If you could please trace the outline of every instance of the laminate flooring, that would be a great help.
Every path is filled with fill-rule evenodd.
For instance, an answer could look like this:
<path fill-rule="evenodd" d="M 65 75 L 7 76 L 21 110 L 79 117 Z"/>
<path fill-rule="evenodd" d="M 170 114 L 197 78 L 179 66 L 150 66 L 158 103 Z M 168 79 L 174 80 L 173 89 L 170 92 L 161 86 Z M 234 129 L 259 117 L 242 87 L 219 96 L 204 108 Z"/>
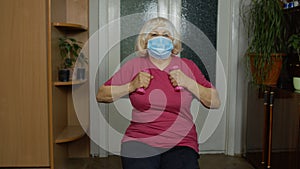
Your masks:
<path fill-rule="evenodd" d="M 244 158 L 238 157 L 228 156 L 221 154 L 204 154 L 206 155 L 201 155 L 199 160 L 200 168 L 201 169 L 254 169 Z M 121 165 L 121 161 L 119 156 L 110 156 L 106 158 L 84 158 L 76 159 L 78 158 L 70 159 L 69 160 L 68 165 L 68 169 L 122 169 Z"/>

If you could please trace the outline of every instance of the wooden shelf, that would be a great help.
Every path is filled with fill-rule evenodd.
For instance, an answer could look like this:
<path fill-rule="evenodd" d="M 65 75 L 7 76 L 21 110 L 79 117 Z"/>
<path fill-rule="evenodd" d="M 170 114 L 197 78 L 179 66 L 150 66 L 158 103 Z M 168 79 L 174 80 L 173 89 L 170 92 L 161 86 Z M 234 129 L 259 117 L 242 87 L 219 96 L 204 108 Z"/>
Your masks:
<path fill-rule="evenodd" d="M 56 138 L 55 143 L 65 143 L 74 141 L 79 139 L 83 137 L 85 134 L 84 130 L 80 127 L 82 126 L 69 126 L 65 128 L 60 135 Z"/>
<path fill-rule="evenodd" d="M 76 31 L 87 31 L 88 29 L 88 27 L 78 24 L 68 23 L 58 22 L 54 22 L 52 23 L 53 25 L 54 26 L 59 29 L 66 32 L 69 31 L 73 32 Z"/>
<path fill-rule="evenodd" d="M 282 9 L 284 10 L 284 13 L 289 14 L 294 13 L 298 13 L 300 10 L 300 6 L 295 7 L 286 9 Z"/>
<path fill-rule="evenodd" d="M 75 81 L 61 82 L 60 81 L 54 82 L 54 86 L 65 86 L 78 85 L 83 84 L 88 80 L 75 80 Z"/>

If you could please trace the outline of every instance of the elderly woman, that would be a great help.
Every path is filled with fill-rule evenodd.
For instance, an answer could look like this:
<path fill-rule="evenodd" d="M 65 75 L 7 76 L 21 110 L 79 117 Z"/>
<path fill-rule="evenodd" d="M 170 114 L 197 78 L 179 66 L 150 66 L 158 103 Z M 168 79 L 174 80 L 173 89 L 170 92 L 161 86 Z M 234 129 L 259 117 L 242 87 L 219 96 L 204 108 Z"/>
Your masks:
<path fill-rule="evenodd" d="M 206 108 L 219 108 L 220 102 L 217 91 L 210 82 L 206 80 L 199 68 L 190 60 L 176 56 L 181 50 L 181 44 L 179 35 L 174 26 L 170 21 L 161 17 L 151 19 L 145 23 L 137 39 L 136 48 L 139 56 L 128 61 L 107 81 L 98 89 L 97 102 L 110 103 L 128 94 L 133 107 L 132 114 L 132 120 L 123 137 L 121 151 L 123 169 L 195 169 L 199 168 L 198 162 L 199 154 L 198 143 L 196 129 L 190 110 L 191 103 L 194 98 L 198 99 Z"/>

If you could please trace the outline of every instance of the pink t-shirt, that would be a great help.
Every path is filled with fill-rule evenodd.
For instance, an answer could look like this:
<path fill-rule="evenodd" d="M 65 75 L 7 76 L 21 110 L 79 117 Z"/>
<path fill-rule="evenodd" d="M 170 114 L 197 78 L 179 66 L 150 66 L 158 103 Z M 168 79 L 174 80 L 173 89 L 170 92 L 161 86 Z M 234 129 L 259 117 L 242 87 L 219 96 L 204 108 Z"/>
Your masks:
<path fill-rule="evenodd" d="M 133 80 L 138 73 L 146 69 L 154 77 L 151 81 L 149 87 L 145 89 L 146 93 L 142 95 L 135 92 L 130 93 L 129 96 L 133 108 L 132 113 L 132 120 L 124 135 L 122 142 L 131 141 L 139 141 L 155 147 L 168 148 L 176 146 L 187 146 L 192 148 L 197 152 L 199 151 L 196 130 L 190 110 L 191 103 L 194 95 L 187 90 L 175 91 L 169 79 L 169 72 L 175 65 L 188 76 L 196 81 L 205 87 L 213 87 L 211 83 L 207 81 L 195 63 L 190 60 L 184 58 L 180 58 L 176 56 L 172 56 L 172 59 L 169 65 L 163 70 L 158 69 L 150 60 L 148 57 L 138 57 L 128 61 L 104 84 L 107 85 L 122 85 L 128 83 Z"/>

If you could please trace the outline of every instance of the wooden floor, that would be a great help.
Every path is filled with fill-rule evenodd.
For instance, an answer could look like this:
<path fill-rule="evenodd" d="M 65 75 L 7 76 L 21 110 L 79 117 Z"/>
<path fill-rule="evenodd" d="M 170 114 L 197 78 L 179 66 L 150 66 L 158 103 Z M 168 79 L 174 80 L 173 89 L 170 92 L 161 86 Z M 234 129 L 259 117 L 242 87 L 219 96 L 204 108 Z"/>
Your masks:
<path fill-rule="evenodd" d="M 254 169 L 244 158 L 228 156 L 227 156 L 219 154 L 215 155 L 201 155 L 199 160 L 200 168 L 201 169 Z M 77 159 L 70 159 L 68 169 L 122 169 L 121 165 L 121 161 L 119 157 L 117 156 L 110 156 L 107 158 L 99 158 Z"/>

